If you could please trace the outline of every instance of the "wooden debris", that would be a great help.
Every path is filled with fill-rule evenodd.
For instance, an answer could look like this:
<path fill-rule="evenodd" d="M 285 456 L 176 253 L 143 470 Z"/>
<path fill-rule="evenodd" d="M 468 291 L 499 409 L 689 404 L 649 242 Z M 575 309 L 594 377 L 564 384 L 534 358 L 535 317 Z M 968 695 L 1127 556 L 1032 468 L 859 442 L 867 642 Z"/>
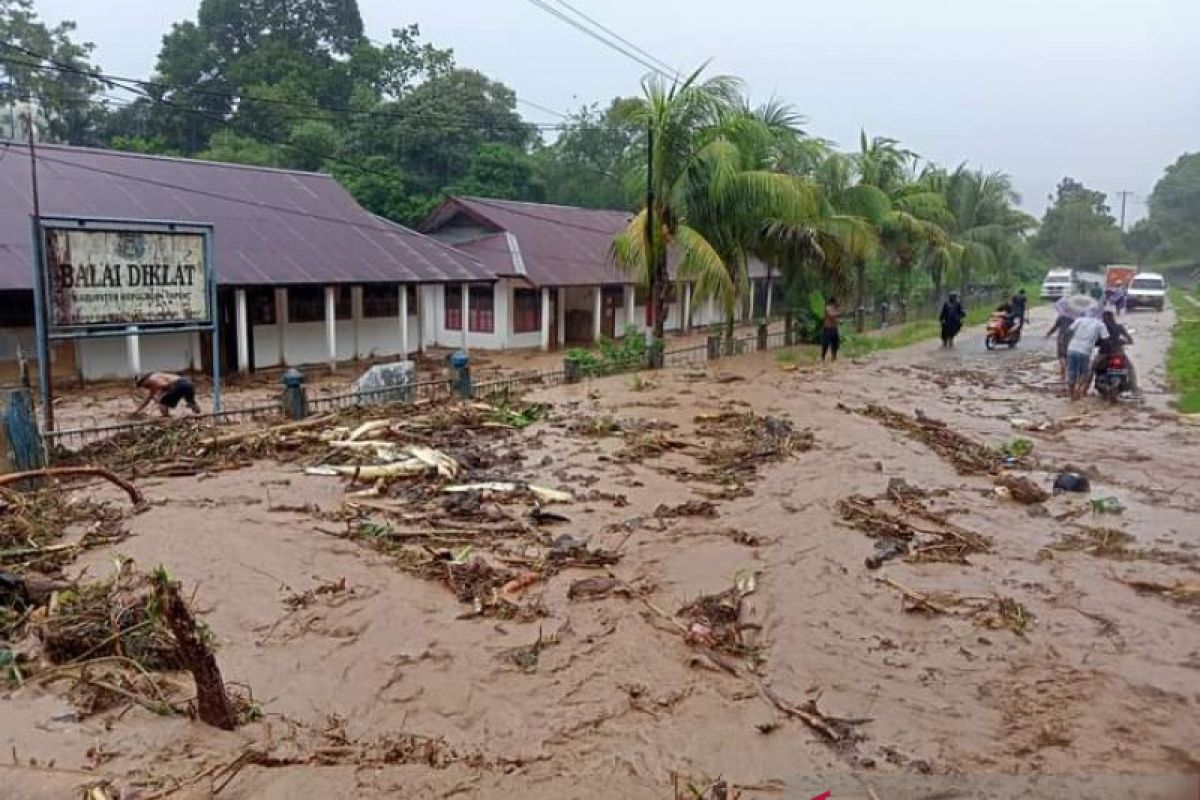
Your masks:
<path fill-rule="evenodd" d="M 1012 499 L 1020 503 L 1029 505 L 1044 502 L 1049 499 L 1051 495 L 1028 478 L 1010 473 L 1005 473 L 998 476 L 994 479 L 995 485 L 1006 488 Z"/>
<path fill-rule="evenodd" d="M 82 467 L 71 466 L 41 469 L 0 475 L 0 487 L 33 479 L 44 478 L 71 477 L 98 477 L 110 481 L 126 492 L 135 507 L 142 507 L 145 503 L 145 499 L 141 491 L 131 482 L 119 477 L 106 468 L 92 466 Z"/>
<path fill-rule="evenodd" d="M 204 642 L 189 608 L 180 595 L 178 583 L 167 578 L 164 571 L 156 575 L 156 589 L 161 611 L 174 636 L 178 656 L 182 667 L 191 672 L 195 682 L 197 694 L 197 714 L 202 722 L 224 730 L 234 730 L 237 725 L 237 716 L 228 696 L 214 655 L 210 647 Z"/>
<path fill-rule="evenodd" d="M 1005 460 L 1000 453 L 951 429 L 944 423 L 932 419 L 920 413 L 914 418 L 884 406 L 869 403 L 864 409 L 853 410 L 843 406 L 845 410 L 875 419 L 886 427 L 902 432 L 911 438 L 924 443 L 949 462 L 962 474 L 981 474 L 998 472 Z"/>

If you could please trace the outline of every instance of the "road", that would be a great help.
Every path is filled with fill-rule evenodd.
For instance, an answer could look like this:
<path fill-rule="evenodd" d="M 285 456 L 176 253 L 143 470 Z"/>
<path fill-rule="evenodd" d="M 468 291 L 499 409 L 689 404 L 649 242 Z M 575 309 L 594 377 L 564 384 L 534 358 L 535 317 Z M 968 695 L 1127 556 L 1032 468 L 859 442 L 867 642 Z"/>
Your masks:
<path fill-rule="evenodd" d="M 323 762 L 245 768 L 221 793 L 221 800 L 297 796 L 627 797 L 661 800 L 681 781 L 703 786 L 722 775 L 748 798 L 870 797 L 1166 797 L 1180 775 L 1200 771 L 1200 429 L 1176 420 L 1161 381 L 1171 315 L 1132 316 L 1145 403 L 1069 402 L 1061 395 L 1052 345 L 1033 334 L 1012 351 L 985 352 L 982 329 L 967 330 L 953 352 L 930 342 L 833 366 L 784 370 L 773 352 L 719 362 L 706 371 L 669 370 L 636 380 L 621 376 L 541 392 L 556 416 L 517 435 L 509 447 L 523 456 L 504 476 L 575 489 L 578 502 L 562 507 L 571 536 L 622 552 L 614 571 L 634 592 L 591 601 L 569 600 L 566 586 L 589 572 L 554 575 L 541 593 L 548 615 L 536 622 L 459 618 L 464 608 L 441 586 L 396 569 L 392 560 L 321 531 L 333 523 L 267 506 L 340 508 L 342 489 L 335 479 L 306 476 L 299 467 L 265 463 L 204 479 L 164 479 L 145 486 L 152 504 L 119 550 L 146 565 L 165 563 L 196 595 L 205 623 L 217 634 L 225 677 L 253 686 L 269 717 L 232 735 L 135 710 L 115 721 L 62 722 L 70 707 L 58 696 L 25 692 L 3 702 L 0 750 L 74 769 L 86 763 L 88 747 L 112 754 L 103 769 L 124 779 L 196 775 L 237 758 L 244 746 L 285 747 L 297 730 L 327 728 L 336 714 L 354 740 L 414 733 L 442 738 L 466 758 L 427 762 L 400 756 L 367 767 Z M 783 418 L 813 433 L 813 449 L 763 465 L 740 488 L 699 483 L 705 453 L 692 446 L 622 458 L 640 423 L 677 441 L 701 441 L 697 416 L 732 411 Z M 1084 471 L 1092 490 L 1026 506 L 1002 495 L 987 474 L 962 474 L 929 444 L 857 412 L 869 403 L 940 421 L 972 441 L 998 447 L 1020 436 L 1033 442 L 1032 463 L 1020 474 L 1047 489 L 1060 469 Z M 847 525 L 842 501 L 857 497 L 916 526 L 988 543 L 959 563 L 890 561 L 877 571 L 866 567 L 878 530 Z M 676 609 L 756 575 L 744 618 L 758 641 L 751 657 L 717 661 L 679 635 Z M 342 599 L 286 615 L 280 597 L 340 577 L 352 591 Z M 813 709 L 857 721 L 835 745 L 798 718 Z M 503 659 L 513 645 L 546 644 L 533 669 L 517 669 Z M 670 517 L 658 508 L 708 496 L 714 516 Z M 78 564 L 102 573 L 114 553 L 101 549 Z M 1117 497 L 1121 513 L 1094 513 L 1089 500 Z M 617 421 L 582 435 L 570 423 L 592 419 Z M 1048 308 L 1031 314 L 1031 334 L 1050 327 Z M 902 478 L 908 512 L 885 495 Z M 768 698 L 780 698 L 800 713 L 782 713 Z"/>

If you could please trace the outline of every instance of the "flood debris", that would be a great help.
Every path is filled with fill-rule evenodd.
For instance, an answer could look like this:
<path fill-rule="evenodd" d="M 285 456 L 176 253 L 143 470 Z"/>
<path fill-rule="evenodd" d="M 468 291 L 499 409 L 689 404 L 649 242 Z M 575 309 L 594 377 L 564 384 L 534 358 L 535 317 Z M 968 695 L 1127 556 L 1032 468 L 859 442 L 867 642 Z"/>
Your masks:
<path fill-rule="evenodd" d="M 910 562 L 946 562 L 968 564 L 967 557 L 973 554 L 989 552 L 993 545 L 987 537 L 964 528 L 948 520 L 945 514 L 932 509 L 916 488 L 902 482 L 892 484 L 882 497 L 873 498 L 857 494 L 838 500 L 837 508 L 843 522 L 876 540 L 877 553 L 866 561 L 868 568 L 877 568 L 885 561 L 903 556 Z"/>
<path fill-rule="evenodd" d="M 786 716 L 798 719 L 831 743 L 841 748 L 850 749 L 863 737 L 855 730 L 856 726 L 872 721 L 868 719 L 849 719 L 830 716 L 819 709 L 816 697 L 799 704 L 785 700 L 764 681 L 760 685 L 761 694 L 767 701 Z"/>
<path fill-rule="evenodd" d="M 46 487 L 37 490 L 22 492 L 0 488 L 0 567 L 22 574 L 33 572 L 53 574 L 84 550 L 121 541 L 128 536 L 127 521 L 129 510 L 109 502 L 93 500 L 84 493 L 72 493 L 57 487 Z"/>
<path fill-rule="evenodd" d="M 735 585 L 719 593 L 701 596 L 680 608 L 675 615 L 686 624 L 685 641 L 694 646 L 723 652 L 740 657 L 756 657 L 758 648 L 745 636 L 745 631 L 757 631 L 762 626 L 745 620 L 745 598 L 756 590 L 756 580 L 753 575 L 744 575 L 735 580 Z"/>
<path fill-rule="evenodd" d="M 777 462 L 812 449 L 816 443 L 812 431 L 796 429 L 791 421 L 781 417 L 760 415 L 750 412 L 727 411 L 715 414 L 703 414 L 695 417 L 697 435 L 709 441 L 701 448 L 696 459 L 710 470 L 700 477 L 708 482 L 726 484 L 747 482 L 755 478 L 760 467 L 766 464 Z"/>
<path fill-rule="evenodd" d="M 1078 473 L 1070 472 L 1065 472 L 1057 474 L 1053 486 L 1054 493 L 1063 492 L 1069 492 L 1086 493 L 1090 491 L 1090 481 L 1086 476 Z"/>
<path fill-rule="evenodd" d="M 660 504 L 656 508 L 653 515 L 659 519 L 669 519 L 687 517 L 717 518 L 718 514 L 717 506 L 712 502 L 705 500 L 689 500 L 677 505 Z"/>
<path fill-rule="evenodd" d="M 572 600 L 594 600 L 604 598 L 615 592 L 624 588 L 620 581 L 609 576 L 598 576 L 579 579 L 572 582 L 568 590 L 568 598 Z"/>
<path fill-rule="evenodd" d="M 1180 605 L 1200 607 L 1200 582 L 1194 581 L 1189 582 L 1183 581 L 1168 583 L 1136 579 L 1124 579 L 1120 581 L 1139 593 L 1155 595 L 1174 602 Z"/>
<path fill-rule="evenodd" d="M 110 578 L 60 587 L 25 617 L 21 628 L 9 631 L 10 638 L 21 643 L 9 677 L 18 684 L 55 684 L 69 681 L 67 696 L 81 717 L 103 712 L 124 705 L 137 705 L 161 715 L 194 711 L 203 722 L 229 730 L 258 713 L 248 689 L 230 693 L 221 677 L 213 652 L 212 632 L 195 620 L 177 585 L 161 567 L 150 574 L 138 571 L 131 560 L 123 560 Z M 190 671 L 195 689 L 195 701 L 185 699 L 188 687 L 177 680 L 176 673 Z"/>
<path fill-rule="evenodd" d="M 925 444 L 954 466 L 960 474 L 985 474 L 997 472 L 1004 464 L 1004 455 L 951 429 L 946 423 L 935 420 L 918 411 L 915 418 L 885 406 L 870 404 L 857 410 L 838 404 L 843 410 L 872 418 L 891 429 L 899 431 L 911 438 Z"/>
<path fill-rule="evenodd" d="M 1010 597 L 995 595 L 966 596 L 952 592 L 927 593 L 909 588 L 890 578 L 876 578 L 881 583 L 900 592 L 904 596 L 903 607 L 906 612 L 968 617 L 978 626 L 993 629 L 1007 628 L 1019 636 L 1023 636 L 1035 619 L 1022 603 Z"/>
<path fill-rule="evenodd" d="M 994 479 L 995 486 L 1006 490 L 1008 497 L 1022 504 L 1031 505 L 1044 502 L 1049 499 L 1051 495 L 1027 477 L 1011 473 L 1003 473 Z"/>

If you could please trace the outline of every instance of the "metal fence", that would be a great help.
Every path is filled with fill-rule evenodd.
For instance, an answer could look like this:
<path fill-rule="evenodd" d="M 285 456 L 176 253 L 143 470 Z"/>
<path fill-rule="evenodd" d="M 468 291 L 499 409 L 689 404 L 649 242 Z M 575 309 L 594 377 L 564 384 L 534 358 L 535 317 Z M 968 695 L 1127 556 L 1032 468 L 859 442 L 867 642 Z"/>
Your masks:
<path fill-rule="evenodd" d="M 440 378 L 360 392 L 348 392 L 307 398 L 307 409 L 310 414 L 328 413 L 369 406 L 434 402 L 456 397 L 456 387 L 450 378 Z M 493 373 L 473 385 L 473 394 L 483 397 L 529 389 L 553 387 L 586 377 L 599 377 L 640 371 L 649 368 L 648 357 L 640 356 L 625 362 L 590 364 L 584 370 L 564 368 L 506 375 Z M 727 340 L 715 329 L 707 342 L 663 351 L 662 361 L 665 368 L 703 368 L 711 360 L 788 347 L 787 330 L 763 330 L 761 323 L 755 332 Z M 162 424 L 160 420 L 141 420 L 108 425 L 62 429 L 43 434 L 47 452 L 74 451 L 105 438 Z M 280 419 L 285 416 L 284 402 L 278 401 L 197 416 L 195 421 L 217 425 Z M 886 307 L 864 317 L 864 329 L 874 330 L 907 321 L 936 318 L 940 304 L 924 304 L 906 309 Z M 971 306 L 1000 302 L 1005 294 L 997 292 L 972 296 Z M 797 343 L 800 332 L 795 329 Z"/>

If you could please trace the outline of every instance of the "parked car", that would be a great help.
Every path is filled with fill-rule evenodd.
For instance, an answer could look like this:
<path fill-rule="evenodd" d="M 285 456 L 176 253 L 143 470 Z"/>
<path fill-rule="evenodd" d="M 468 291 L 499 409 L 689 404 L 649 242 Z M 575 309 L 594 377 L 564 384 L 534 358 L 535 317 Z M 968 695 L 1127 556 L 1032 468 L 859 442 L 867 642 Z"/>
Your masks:
<path fill-rule="evenodd" d="M 1162 311 L 1164 307 L 1167 285 L 1164 277 L 1159 273 L 1141 272 L 1132 279 L 1127 294 L 1127 307 L 1131 309 L 1138 308 L 1153 308 L 1158 311 Z"/>
<path fill-rule="evenodd" d="M 1066 269 L 1051 269 L 1042 281 L 1041 292 L 1042 299 L 1057 299 L 1072 294 L 1074 289 L 1074 275 L 1072 270 Z"/>

